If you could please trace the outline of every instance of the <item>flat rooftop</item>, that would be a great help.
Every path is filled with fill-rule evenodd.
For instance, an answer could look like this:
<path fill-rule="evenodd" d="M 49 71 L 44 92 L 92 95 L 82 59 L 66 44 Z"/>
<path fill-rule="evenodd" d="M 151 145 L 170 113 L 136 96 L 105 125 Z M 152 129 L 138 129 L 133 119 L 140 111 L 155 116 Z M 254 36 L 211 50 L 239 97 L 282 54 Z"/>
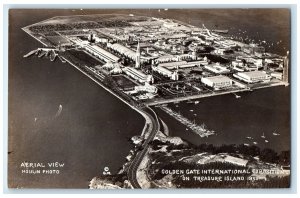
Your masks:
<path fill-rule="evenodd" d="M 221 75 L 217 75 L 219 76 L 204 77 L 203 79 L 207 79 L 212 81 L 216 83 L 221 82 L 227 81 L 231 81 L 231 79 L 229 77 Z"/>
<path fill-rule="evenodd" d="M 250 77 L 254 77 L 267 75 L 266 74 L 266 73 L 262 71 L 251 71 L 249 72 L 240 72 L 237 74 L 241 74 L 246 75 Z"/>

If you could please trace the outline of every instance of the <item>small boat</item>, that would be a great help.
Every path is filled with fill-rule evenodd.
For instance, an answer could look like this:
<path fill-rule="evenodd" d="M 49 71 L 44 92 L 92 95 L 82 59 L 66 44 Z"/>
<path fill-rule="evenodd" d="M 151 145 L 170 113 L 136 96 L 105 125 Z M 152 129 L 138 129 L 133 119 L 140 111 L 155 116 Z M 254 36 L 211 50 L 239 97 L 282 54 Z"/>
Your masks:
<path fill-rule="evenodd" d="M 251 146 L 249 144 L 245 143 L 243 144 L 246 146 Z"/>
<path fill-rule="evenodd" d="M 186 131 L 190 129 L 186 128 Z"/>
<path fill-rule="evenodd" d="M 193 102 L 196 104 L 197 104 L 200 102 L 198 101 Z"/>
<path fill-rule="evenodd" d="M 257 143 L 258 142 L 254 142 L 252 143 L 256 145 Z"/>
<path fill-rule="evenodd" d="M 253 139 L 253 138 L 249 136 L 245 137 L 250 140 Z"/>
<path fill-rule="evenodd" d="M 261 138 L 265 139 L 265 136 L 263 132 L 263 136 L 262 134 Z"/>
<path fill-rule="evenodd" d="M 37 117 L 35 117 L 34 119 L 35 123 L 37 121 Z"/>
<path fill-rule="evenodd" d="M 233 93 L 237 99 L 241 97 L 242 96 L 235 94 L 237 93 Z"/>
<path fill-rule="evenodd" d="M 265 139 L 265 143 L 268 143 L 270 141 L 266 140 Z"/>
<path fill-rule="evenodd" d="M 189 111 L 193 112 L 195 110 L 192 109 Z"/>
<path fill-rule="evenodd" d="M 276 133 L 276 129 L 273 133 L 274 136 L 279 136 L 280 134 L 281 133 Z"/>

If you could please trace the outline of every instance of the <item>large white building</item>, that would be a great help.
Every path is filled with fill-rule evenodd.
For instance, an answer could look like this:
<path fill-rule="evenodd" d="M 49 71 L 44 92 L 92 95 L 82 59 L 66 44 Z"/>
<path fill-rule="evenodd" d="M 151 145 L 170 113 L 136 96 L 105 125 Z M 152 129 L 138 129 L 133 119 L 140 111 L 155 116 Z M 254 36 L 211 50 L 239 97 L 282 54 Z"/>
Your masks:
<path fill-rule="evenodd" d="M 136 59 L 136 52 L 132 50 L 131 49 L 124 46 L 120 44 L 116 43 L 112 44 L 107 46 L 114 50 L 135 61 Z"/>
<path fill-rule="evenodd" d="M 267 72 L 261 71 L 251 71 L 249 72 L 239 72 L 233 75 L 236 78 L 245 82 L 249 83 L 253 83 L 263 81 L 267 81 L 271 79 L 271 76 L 267 74 L 265 73 Z"/>
<path fill-rule="evenodd" d="M 160 66 L 152 66 L 153 71 L 159 72 L 157 73 L 164 75 L 162 76 L 167 76 L 169 78 L 173 80 L 178 80 L 179 78 L 178 72 L 176 71 L 172 71 L 167 68 Z"/>
<path fill-rule="evenodd" d="M 98 46 L 94 45 L 93 45 L 88 44 L 84 46 L 87 51 L 88 52 L 100 59 L 104 60 L 106 62 L 116 62 L 120 59 L 118 57 L 103 49 Z"/>
<path fill-rule="evenodd" d="M 160 63 L 158 66 L 164 67 L 168 69 L 183 68 L 200 67 L 198 66 L 204 65 L 208 65 L 207 59 L 202 60 L 189 62 L 185 61 L 171 62 L 164 63 Z"/>
<path fill-rule="evenodd" d="M 106 62 L 118 62 L 119 58 L 118 57 L 103 49 L 96 45 L 93 45 L 89 44 L 89 41 L 85 41 L 80 39 L 81 38 L 75 37 L 70 37 L 69 39 L 77 45 L 84 48 L 87 52 L 98 58 L 103 60 Z"/>
<path fill-rule="evenodd" d="M 134 68 L 130 67 L 125 67 L 123 70 L 125 74 L 136 80 L 141 83 L 153 83 L 154 81 L 154 79 L 152 75 L 147 75 L 140 71 Z"/>
<path fill-rule="evenodd" d="M 232 81 L 229 77 L 221 75 L 218 76 L 204 77 L 201 79 L 201 82 L 208 86 L 213 88 L 217 90 L 220 89 L 227 88 L 232 86 Z"/>

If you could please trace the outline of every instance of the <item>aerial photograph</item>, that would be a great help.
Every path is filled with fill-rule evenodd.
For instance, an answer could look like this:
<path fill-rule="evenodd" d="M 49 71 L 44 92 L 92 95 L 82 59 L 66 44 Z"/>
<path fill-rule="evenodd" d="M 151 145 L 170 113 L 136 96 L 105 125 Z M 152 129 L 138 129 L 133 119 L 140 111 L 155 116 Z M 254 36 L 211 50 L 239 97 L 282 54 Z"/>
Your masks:
<path fill-rule="evenodd" d="M 290 9 L 283 8 L 215 9 L 190 9 L 152 8 L 146 9 L 9 9 L 8 95 L 8 187 L 14 189 L 32 188 L 39 189 L 59 188 L 70 189 L 156 189 L 275 188 L 290 188 L 291 172 L 291 67 L 291 16 Z"/>

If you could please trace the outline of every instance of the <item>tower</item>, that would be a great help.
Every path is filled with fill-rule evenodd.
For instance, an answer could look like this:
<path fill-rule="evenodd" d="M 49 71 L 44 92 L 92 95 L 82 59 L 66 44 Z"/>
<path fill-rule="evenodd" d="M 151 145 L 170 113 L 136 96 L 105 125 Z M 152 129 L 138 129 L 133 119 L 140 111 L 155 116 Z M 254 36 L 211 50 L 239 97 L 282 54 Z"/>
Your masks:
<path fill-rule="evenodd" d="M 138 41 L 138 43 L 136 53 L 136 63 L 135 68 L 140 68 L 140 45 Z"/>
<path fill-rule="evenodd" d="M 288 74 L 289 70 L 288 72 L 289 68 L 289 57 L 288 59 L 289 55 L 289 51 L 287 51 L 287 55 L 284 57 L 283 64 L 283 74 L 282 78 L 283 82 L 286 82 L 284 83 L 288 84 Z"/>
<path fill-rule="evenodd" d="M 88 41 L 91 42 L 95 42 L 95 35 L 91 32 L 88 37 Z"/>

